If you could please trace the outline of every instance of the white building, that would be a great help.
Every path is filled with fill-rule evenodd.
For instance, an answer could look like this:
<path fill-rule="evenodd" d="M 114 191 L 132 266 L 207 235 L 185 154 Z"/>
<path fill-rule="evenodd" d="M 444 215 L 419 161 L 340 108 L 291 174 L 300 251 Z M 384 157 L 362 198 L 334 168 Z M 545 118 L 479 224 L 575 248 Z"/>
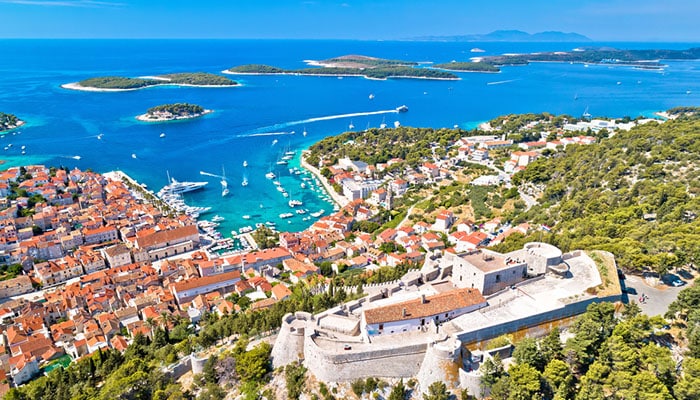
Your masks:
<path fill-rule="evenodd" d="M 400 333 L 425 329 L 432 324 L 436 325 L 456 317 L 486 306 L 487 302 L 478 290 L 467 288 L 465 289 L 457 289 L 427 297 L 423 295 L 417 299 L 366 309 L 362 312 L 361 327 L 362 333 L 368 336 L 375 336 Z"/>

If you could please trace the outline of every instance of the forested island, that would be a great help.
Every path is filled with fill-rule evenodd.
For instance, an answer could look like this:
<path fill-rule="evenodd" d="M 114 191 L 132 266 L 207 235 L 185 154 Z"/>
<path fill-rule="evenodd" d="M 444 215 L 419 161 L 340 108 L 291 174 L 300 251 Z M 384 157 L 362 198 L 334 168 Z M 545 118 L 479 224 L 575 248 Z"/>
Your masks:
<path fill-rule="evenodd" d="M 412 78 L 444 80 L 456 80 L 460 78 L 450 72 L 427 68 L 418 68 L 418 63 L 410 61 L 392 60 L 356 55 L 349 55 L 318 61 L 307 61 L 313 68 L 293 69 L 286 69 L 260 64 L 250 64 L 234 67 L 222 72 L 230 74 L 284 74 L 307 75 L 350 76 L 361 76 L 369 79 Z"/>
<path fill-rule="evenodd" d="M 136 78 L 113 76 L 89 78 L 81 81 L 62 85 L 63 88 L 76 90 L 97 91 L 110 91 L 133 90 L 154 86 L 167 85 L 193 86 L 206 87 L 230 87 L 239 85 L 238 82 L 232 80 L 226 77 L 214 74 L 202 72 L 195 72 L 193 73 L 178 73 Z"/>
<path fill-rule="evenodd" d="M 6 113 L 0 112 L 0 132 L 16 128 L 24 124 L 24 121 L 18 119 L 15 115 Z"/>
<path fill-rule="evenodd" d="M 610 48 L 583 48 L 568 52 L 547 52 L 526 54 L 491 56 L 481 57 L 479 61 L 496 66 L 511 65 L 525 65 L 531 62 L 566 62 L 630 66 L 648 69 L 658 69 L 664 66 L 659 60 L 693 60 L 700 59 L 700 48 L 692 48 L 685 50 L 668 50 L 660 49 L 638 50 L 626 50 Z"/>
<path fill-rule="evenodd" d="M 500 72 L 500 68 L 492 64 L 484 62 L 452 62 L 448 63 L 444 63 L 438 64 L 433 65 L 433 68 L 441 69 L 450 71 L 471 72 L 488 72 L 493 73 Z"/>
<path fill-rule="evenodd" d="M 212 110 L 208 110 L 196 104 L 182 103 L 174 103 L 156 106 L 148 109 L 146 113 L 136 117 L 138 120 L 146 122 L 161 122 L 196 118 L 212 112 Z"/>

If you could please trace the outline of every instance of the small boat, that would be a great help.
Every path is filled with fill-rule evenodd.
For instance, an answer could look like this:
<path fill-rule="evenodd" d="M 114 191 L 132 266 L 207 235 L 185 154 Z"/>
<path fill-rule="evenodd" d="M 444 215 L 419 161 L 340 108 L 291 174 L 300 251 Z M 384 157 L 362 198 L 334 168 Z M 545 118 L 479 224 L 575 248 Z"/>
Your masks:
<path fill-rule="evenodd" d="M 21 152 L 22 155 L 25 155 L 26 153 L 25 149 L 24 151 L 23 149 Z"/>
<path fill-rule="evenodd" d="M 368 97 L 369 97 L 369 100 L 371 100 L 375 98 L 375 95 L 372 93 L 370 93 Z"/>
<path fill-rule="evenodd" d="M 687 90 L 686 93 L 688 95 L 692 93 L 691 90 Z"/>
<path fill-rule="evenodd" d="M 103 136 L 103 134 L 101 133 L 99 133 L 96 138 L 99 140 L 101 140 Z"/>
<path fill-rule="evenodd" d="M 214 215 L 211 220 L 213 222 L 220 222 L 225 220 L 225 218 L 219 215 Z"/>
<path fill-rule="evenodd" d="M 306 188 L 306 185 L 303 181 L 300 185 L 301 188 L 304 189 Z"/>
<path fill-rule="evenodd" d="M 399 122 L 398 120 L 394 122 L 394 126 L 395 128 L 399 128 L 401 126 L 400 121 Z"/>
<path fill-rule="evenodd" d="M 273 146 L 278 143 L 278 140 L 276 139 L 275 138 L 272 142 L 272 144 Z"/>
<path fill-rule="evenodd" d="M 223 197 L 227 196 L 230 192 L 230 191 L 227 187 L 222 189 L 222 197 Z"/>
<path fill-rule="evenodd" d="M 276 186 L 281 186 L 281 182 L 276 180 L 272 182 L 274 183 L 273 184 Z"/>
<path fill-rule="evenodd" d="M 222 167 L 222 174 L 220 183 L 222 187 L 222 197 L 227 196 L 225 195 L 229 194 L 228 183 L 225 176 L 225 170 L 223 166 Z"/>
<path fill-rule="evenodd" d="M 24 146 L 23 144 L 21 147 L 21 150 L 25 150 L 26 148 L 25 144 Z"/>
<path fill-rule="evenodd" d="M 81 158 L 81 156 L 77 155 L 70 157 L 76 160 L 80 160 Z"/>
<path fill-rule="evenodd" d="M 406 105 L 402 105 L 396 108 L 396 112 L 403 113 L 408 111 L 408 107 Z"/>
<path fill-rule="evenodd" d="M 288 161 L 283 159 L 281 159 L 276 162 L 277 165 L 287 165 L 288 163 Z"/>
<path fill-rule="evenodd" d="M 352 124 L 352 120 L 348 126 L 348 129 L 351 130 L 353 130 L 355 127 L 353 123 Z"/>
<path fill-rule="evenodd" d="M 276 177 L 276 176 L 273 172 L 269 172 L 264 176 L 268 179 L 275 179 Z"/>
<path fill-rule="evenodd" d="M 310 214 L 311 216 L 316 218 L 320 217 L 324 212 L 325 214 L 325 210 L 322 209 L 322 210 Z"/>
<path fill-rule="evenodd" d="M 296 213 L 301 215 L 306 214 L 307 211 L 303 209 L 298 209 L 295 211 Z"/>
<path fill-rule="evenodd" d="M 305 127 L 302 133 L 303 136 L 305 137 L 307 134 L 306 128 Z"/>
<path fill-rule="evenodd" d="M 244 176 L 242 183 L 240 184 L 244 187 L 248 185 L 248 181 Z"/>
<path fill-rule="evenodd" d="M 279 215 L 279 218 L 284 219 L 290 218 L 294 216 L 294 214 L 290 213 L 283 213 Z"/>
<path fill-rule="evenodd" d="M 285 192 L 282 192 L 283 197 L 287 198 L 288 196 L 289 198 L 289 192 L 288 194 L 285 190 Z"/>
<path fill-rule="evenodd" d="M 303 205 L 303 202 L 299 200 L 290 200 L 288 203 L 289 206 L 293 208 L 294 207 Z"/>
<path fill-rule="evenodd" d="M 243 162 L 243 167 L 247 167 L 248 165 L 247 161 L 245 159 Z"/>
<path fill-rule="evenodd" d="M 165 138 L 166 136 L 167 135 L 163 132 L 161 133 L 160 133 L 159 137 L 161 138 Z"/>
<path fill-rule="evenodd" d="M 248 220 L 252 217 L 249 215 L 243 215 L 242 218 L 246 220 Z"/>
<path fill-rule="evenodd" d="M 137 157 L 135 153 L 132 153 L 131 155 L 132 159 L 136 159 Z"/>
<path fill-rule="evenodd" d="M 621 85 L 622 82 L 621 81 L 617 81 L 616 85 L 617 83 L 617 85 Z"/>
<path fill-rule="evenodd" d="M 9 148 L 10 147 L 6 146 L 5 145 L 4 150 L 8 150 Z"/>

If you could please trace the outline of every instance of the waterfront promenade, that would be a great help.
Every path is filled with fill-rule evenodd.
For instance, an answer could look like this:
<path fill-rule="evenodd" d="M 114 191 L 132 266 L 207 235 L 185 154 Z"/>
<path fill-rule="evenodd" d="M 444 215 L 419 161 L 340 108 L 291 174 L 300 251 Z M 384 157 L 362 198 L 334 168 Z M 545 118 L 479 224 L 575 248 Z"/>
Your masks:
<path fill-rule="evenodd" d="M 330 184 L 325 177 L 321 175 L 319 170 L 315 167 L 306 162 L 305 156 L 308 152 L 306 149 L 301 156 L 301 166 L 306 169 L 310 171 L 322 184 L 325 190 L 337 205 L 343 207 L 349 203 L 349 200 L 344 196 L 336 192 L 334 188 Z"/>

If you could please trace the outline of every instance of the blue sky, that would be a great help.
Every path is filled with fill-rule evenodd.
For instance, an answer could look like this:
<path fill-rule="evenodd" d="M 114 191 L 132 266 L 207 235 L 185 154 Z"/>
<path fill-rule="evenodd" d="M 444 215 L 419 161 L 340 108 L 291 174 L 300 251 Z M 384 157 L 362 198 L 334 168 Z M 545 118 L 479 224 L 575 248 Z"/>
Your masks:
<path fill-rule="evenodd" d="M 700 42 L 700 0 L 496 0 L 484 1 L 462 0 L 379 0 L 375 1 L 357 0 L 142 0 L 0 0 L 0 38 L 297 38 L 398 39 L 429 35 L 453 35 L 488 32 L 499 29 L 517 29 L 532 32 L 551 30 L 580 33 L 600 41 L 671 41 Z"/>

